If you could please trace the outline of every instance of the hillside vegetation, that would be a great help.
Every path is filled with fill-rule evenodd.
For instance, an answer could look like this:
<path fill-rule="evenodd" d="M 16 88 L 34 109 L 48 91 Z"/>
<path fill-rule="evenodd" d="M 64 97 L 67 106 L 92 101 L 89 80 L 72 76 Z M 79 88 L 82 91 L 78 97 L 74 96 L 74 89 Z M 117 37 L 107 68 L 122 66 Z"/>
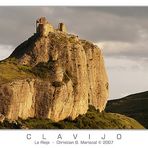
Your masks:
<path fill-rule="evenodd" d="M 19 65 L 16 59 L 14 58 L 10 58 L 3 61 L 0 61 L 0 84 L 10 82 L 14 80 L 17 80 L 26 78 L 30 78 L 34 76 L 32 72 L 30 67 L 22 65 Z"/>
<path fill-rule="evenodd" d="M 130 117 L 133 118 L 139 122 L 145 127 L 148 128 L 148 91 L 140 93 L 130 95 L 120 99 L 108 101 L 106 108 L 106 112 L 110 112 L 119 113 Z"/>
<path fill-rule="evenodd" d="M 135 120 L 126 116 L 114 113 L 105 113 L 107 112 L 98 113 L 100 112 L 93 107 L 91 105 L 87 113 L 78 117 L 74 120 L 66 119 L 62 121 L 58 122 L 54 122 L 49 119 L 42 119 L 30 118 L 26 120 L 18 119 L 20 120 L 16 121 L 10 122 L 9 120 L 5 120 L 4 122 L 0 124 L 0 128 L 9 129 L 7 128 L 14 129 L 23 129 L 21 128 L 30 129 L 141 129 L 145 128 L 141 125 Z"/>

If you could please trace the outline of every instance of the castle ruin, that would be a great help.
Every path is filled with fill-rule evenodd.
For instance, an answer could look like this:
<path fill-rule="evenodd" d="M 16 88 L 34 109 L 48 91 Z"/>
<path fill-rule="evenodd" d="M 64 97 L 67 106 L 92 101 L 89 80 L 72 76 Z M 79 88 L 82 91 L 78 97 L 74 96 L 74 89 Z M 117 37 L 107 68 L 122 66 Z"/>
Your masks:
<path fill-rule="evenodd" d="M 58 29 L 54 29 L 54 27 L 49 23 L 45 17 L 42 17 L 36 20 L 36 33 L 38 33 L 42 36 L 43 36 L 47 37 L 50 31 L 51 32 L 60 31 L 66 33 L 67 33 L 67 31 L 66 27 L 64 23 L 59 23 Z"/>
<path fill-rule="evenodd" d="M 64 23 L 59 23 L 58 30 L 63 32 L 67 32 L 67 31 L 66 27 Z"/>
<path fill-rule="evenodd" d="M 43 17 L 39 18 L 36 22 L 36 32 L 40 34 L 42 36 L 48 36 L 49 32 L 54 32 L 54 30 L 53 26 L 49 23 L 48 22 L 45 17 Z"/>

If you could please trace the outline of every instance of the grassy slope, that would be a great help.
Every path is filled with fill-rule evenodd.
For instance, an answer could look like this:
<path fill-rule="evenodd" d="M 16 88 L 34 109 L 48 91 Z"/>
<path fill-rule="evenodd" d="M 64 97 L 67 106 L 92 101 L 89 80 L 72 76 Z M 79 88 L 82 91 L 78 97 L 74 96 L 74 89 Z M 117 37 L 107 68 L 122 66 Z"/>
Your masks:
<path fill-rule="evenodd" d="M 34 67 L 27 66 L 18 64 L 17 59 L 13 58 L 11 58 L 1 61 L 0 62 L 0 84 L 6 83 L 9 82 L 16 80 L 28 78 L 41 78 L 43 80 L 48 80 L 49 78 L 49 69 L 51 68 L 51 64 L 50 61 L 47 63 L 42 62 L 37 65 Z"/>
<path fill-rule="evenodd" d="M 0 84 L 9 82 L 15 80 L 33 77 L 33 75 L 30 71 L 29 73 L 29 67 L 25 66 L 18 65 L 16 59 L 12 58 L 14 59 L 9 59 L 2 61 L 0 61 Z"/>
<path fill-rule="evenodd" d="M 127 117 L 123 115 L 112 113 L 104 113 L 106 112 L 100 113 L 92 107 L 90 107 L 90 108 L 86 114 L 78 117 L 73 121 L 72 121 L 68 119 L 55 123 L 48 119 L 33 119 L 21 120 L 21 119 L 15 122 L 11 123 L 7 122 L 9 121 L 4 121 L 4 123 L 2 124 L 0 124 L 0 128 L 20 128 L 39 129 L 143 129 L 144 127 L 138 123 L 138 122 L 131 118 Z"/>
<path fill-rule="evenodd" d="M 146 92 L 144 92 L 135 94 L 125 97 L 121 99 L 114 100 L 108 101 L 106 109 L 107 112 L 111 112 L 123 114 L 127 116 L 131 117 L 137 120 L 138 121 L 147 128 L 148 128 L 148 91 Z"/>

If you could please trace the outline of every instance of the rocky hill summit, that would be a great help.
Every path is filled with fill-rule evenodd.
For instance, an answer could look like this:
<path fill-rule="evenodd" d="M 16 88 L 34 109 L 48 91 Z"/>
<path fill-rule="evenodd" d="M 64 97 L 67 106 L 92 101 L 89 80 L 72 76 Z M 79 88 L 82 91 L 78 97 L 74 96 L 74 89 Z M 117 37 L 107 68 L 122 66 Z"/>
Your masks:
<path fill-rule="evenodd" d="M 69 118 L 73 120 L 77 117 L 86 113 L 90 104 L 101 112 L 104 110 L 106 105 L 109 91 L 108 89 L 109 85 L 102 53 L 99 47 L 88 41 L 80 39 L 79 37 L 68 33 L 66 27 L 62 22 L 59 25 L 57 30 L 47 21 L 45 17 L 42 17 L 36 21 L 36 33 L 31 37 L 16 48 L 10 56 L 10 57 L 0 62 L 0 114 L 11 120 L 16 120 L 19 118 L 26 119 L 30 117 L 37 118 L 47 118 L 57 122 L 64 119 Z"/>

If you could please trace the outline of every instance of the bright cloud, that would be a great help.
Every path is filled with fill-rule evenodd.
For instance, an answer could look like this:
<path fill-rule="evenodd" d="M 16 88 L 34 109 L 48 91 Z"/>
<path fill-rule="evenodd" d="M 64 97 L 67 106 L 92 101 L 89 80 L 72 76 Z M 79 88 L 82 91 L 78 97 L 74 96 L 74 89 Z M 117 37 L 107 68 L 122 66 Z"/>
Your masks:
<path fill-rule="evenodd" d="M 6 58 L 11 54 L 14 49 L 15 48 L 11 45 L 0 45 L 0 60 L 2 60 Z"/>

